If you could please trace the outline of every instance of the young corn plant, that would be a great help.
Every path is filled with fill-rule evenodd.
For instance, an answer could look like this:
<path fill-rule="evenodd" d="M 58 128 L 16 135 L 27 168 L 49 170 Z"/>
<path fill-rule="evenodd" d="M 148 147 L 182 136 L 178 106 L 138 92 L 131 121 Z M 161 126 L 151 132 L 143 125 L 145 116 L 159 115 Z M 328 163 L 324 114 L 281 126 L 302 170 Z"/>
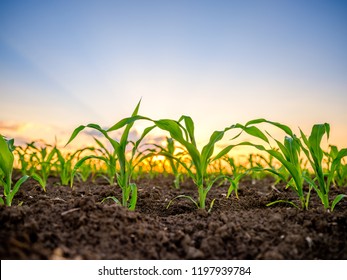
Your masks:
<path fill-rule="evenodd" d="M 245 145 L 254 147 L 261 151 L 265 152 L 280 162 L 287 172 L 280 172 L 273 168 L 264 168 L 264 170 L 281 177 L 284 182 L 288 178 L 283 174 L 290 173 L 290 178 L 287 184 L 297 195 L 300 202 L 300 206 L 296 205 L 294 202 L 285 200 L 280 200 L 269 203 L 268 206 L 278 203 L 288 203 L 298 208 L 304 209 L 308 209 L 308 208 L 312 186 L 309 186 L 309 190 L 305 194 L 304 187 L 304 182 L 306 177 L 306 172 L 302 170 L 300 158 L 301 149 L 302 145 L 300 140 L 292 131 L 288 126 L 275 122 L 270 121 L 263 119 L 257 119 L 249 121 L 245 126 L 240 125 L 236 125 L 241 128 L 247 133 L 261 140 L 265 141 L 270 148 L 266 148 L 264 145 L 256 144 L 249 142 L 242 142 L 237 145 Z M 270 137 L 276 142 L 278 149 L 273 148 L 267 136 L 258 128 L 254 125 L 262 123 L 268 123 L 280 129 L 286 133 L 283 143 L 275 139 L 269 134 Z"/>
<path fill-rule="evenodd" d="M 99 147 L 97 151 L 101 153 L 101 155 L 89 155 L 85 156 L 79 160 L 78 161 L 75 165 L 71 173 L 71 177 L 70 184 L 71 188 L 73 187 L 74 177 L 79 169 L 83 166 L 86 161 L 90 159 L 97 159 L 104 162 L 106 165 L 106 176 L 103 176 L 107 181 L 110 185 L 114 185 L 116 176 L 117 174 L 116 166 L 117 162 L 117 155 L 115 151 L 112 152 L 107 149 L 103 143 L 96 138 L 94 136 L 94 139 Z"/>
<path fill-rule="evenodd" d="M 31 163 L 30 158 L 30 148 L 27 144 L 25 147 L 17 146 L 14 151 L 17 154 L 19 162 L 19 167 L 22 175 L 30 175 L 33 171 L 34 168 Z"/>
<path fill-rule="evenodd" d="M 303 140 L 302 149 L 309 161 L 314 172 L 315 177 L 313 180 L 309 177 L 305 178 L 314 189 L 318 195 L 325 209 L 329 209 L 333 211 L 337 203 L 338 203 L 347 195 L 343 194 L 337 195 L 330 204 L 330 199 L 329 194 L 330 190 L 330 186 L 334 178 L 334 175 L 343 157 L 347 156 L 347 149 L 343 149 L 335 155 L 330 167 L 326 175 L 323 169 L 323 160 L 324 152 L 321 146 L 321 141 L 325 134 L 327 135 L 327 140 L 329 137 L 330 129 L 330 125 L 326 123 L 322 124 L 317 124 L 312 127 L 311 133 L 308 139 L 305 134 L 300 129 L 301 136 Z"/>
<path fill-rule="evenodd" d="M 54 158 L 57 152 L 57 150 L 54 146 L 52 149 L 50 145 L 47 145 L 41 148 L 36 146 L 34 142 L 28 145 L 31 147 L 34 152 L 29 159 L 33 162 L 35 162 L 35 169 L 30 176 L 38 182 L 44 191 L 46 191 L 46 189 L 48 178 L 51 174 L 54 164 Z"/>
<path fill-rule="evenodd" d="M 227 196 L 228 199 L 234 191 L 236 198 L 239 198 L 238 193 L 239 185 L 240 181 L 243 177 L 247 176 L 250 171 L 251 170 L 245 168 L 241 165 L 236 163 L 234 158 L 228 156 L 224 156 L 223 159 L 229 166 L 231 170 L 231 175 L 226 175 L 225 178 L 229 183 L 230 185 L 228 189 Z"/>
<path fill-rule="evenodd" d="M 99 125 L 95 124 L 82 125 L 75 129 L 70 138 L 67 145 L 85 128 L 91 128 L 96 130 L 103 134 L 105 138 L 109 141 L 113 148 L 119 164 L 119 169 L 116 175 L 117 182 L 122 191 L 122 199 L 120 200 L 115 197 L 109 197 L 117 203 L 129 208 L 131 210 L 135 210 L 137 201 L 137 188 L 136 184 L 131 182 L 132 176 L 135 165 L 145 159 L 146 155 L 138 159 L 135 154 L 140 143 L 143 139 L 154 127 L 154 126 L 146 128 L 140 137 L 135 143 L 132 148 L 130 158 L 127 158 L 127 147 L 130 142 L 128 138 L 131 129 L 134 123 L 138 119 L 144 118 L 142 117 L 138 117 L 138 112 L 140 103 L 139 101 L 131 117 L 123 119 L 107 130 L 103 129 Z M 110 137 L 109 132 L 118 130 L 125 127 L 123 132 L 119 141 Z M 137 159 L 137 163 L 134 163 L 135 158 Z"/>
<path fill-rule="evenodd" d="M 78 167 L 77 170 L 73 169 L 73 172 L 75 172 L 74 176 L 78 175 L 77 176 L 78 180 L 83 182 L 87 182 L 88 179 L 91 178 L 92 182 L 95 182 L 98 172 L 97 164 L 91 161 L 92 162 L 85 163 Z M 72 187 L 71 185 L 70 183 L 70 187 Z"/>
<path fill-rule="evenodd" d="M 56 166 L 57 172 L 60 178 L 61 184 L 64 186 L 68 186 L 70 182 L 72 185 L 71 181 L 73 178 L 72 174 L 73 172 L 73 167 L 72 169 L 73 162 L 74 160 L 79 158 L 83 152 L 88 150 L 93 151 L 94 151 L 94 147 L 88 147 L 80 149 L 71 154 L 64 156 L 61 151 L 57 148 L 55 147 L 56 152 L 58 159 Z"/>
<path fill-rule="evenodd" d="M 170 133 L 171 138 L 181 144 L 186 150 L 191 159 L 192 166 L 189 166 L 178 157 L 168 152 L 162 151 L 162 154 L 180 163 L 187 172 L 188 176 L 192 179 L 197 187 L 198 193 L 198 199 L 196 200 L 190 196 L 184 195 L 180 195 L 176 197 L 169 203 L 168 208 L 174 199 L 181 198 L 185 198 L 191 200 L 199 209 L 206 209 L 206 200 L 208 192 L 210 191 L 213 185 L 217 180 L 223 178 L 220 176 L 213 178 L 209 175 L 207 171 L 209 164 L 225 155 L 228 151 L 224 150 L 214 157 L 213 155 L 215 144 L 222 139 L 226 131 L 232 128 L 227 128 L 221 131 L 214 131 L 210 137 L 209 142 L 199 151 L 196 142 L 194 131 L 195 129 L 193 120 L 188 116 L 183 116 L 177 121 L 165 119 L 154 121 L 157 127 Z M 214 201 L 212 199 L 209 210 L 212 208 Z"/>
<path fill-rule="evenodd" d="M 3 188 L 5 192 L 3 192 L 5 200 L 0 196 L 0 204 L 8 206 L 11 206 L 13 198 L 18 191 L 20 187 L 29 177 L 28 175 L 22 176 L 15 184 L 12 189 L 12 177 L 14 158 L 13 152 L 14 150 L 14 143 L 13 139 L 6 141 L 1 134 L 0 137 L 0 184 Z"/>
<path fill-rule="evenodd" d="M 347 150 L 346 148 L 341 150 L 339 150 L 337 146 L 331 145 L 330 147 L 330 151 L 325 153 L 326 156 L 328 160 L 328 167 L 331 171 L 334 163 L 334 167 L 335 171 L 333 174 L 332 183 L 335 187 L 339 187 L 346 186 L 347 182 L 347 164 L 345 163 L 343 158 L 347 156 Z"/>

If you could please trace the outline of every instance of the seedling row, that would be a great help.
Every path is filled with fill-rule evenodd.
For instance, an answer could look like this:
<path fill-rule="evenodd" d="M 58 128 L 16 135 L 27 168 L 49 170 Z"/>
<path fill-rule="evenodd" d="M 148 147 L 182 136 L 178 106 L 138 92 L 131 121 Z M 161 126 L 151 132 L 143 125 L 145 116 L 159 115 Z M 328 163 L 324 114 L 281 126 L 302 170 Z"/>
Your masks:
<path fill-rule="evenodd" d="M 318 195 L 324 209 L 331 211 L 346 197 L 343 189 L 347 184 L 347 148 L 339 149 L 331 144 L 328 150 L 323 150 L 322 143 L 323 138 L 329 139 L 330 125 L 326 123 L 313 125 L 309 135 L 300 130 L 297 136 L 289 126 L 264 119 L 256 119 L 243 124 L 238 123 L 212 133 L 207 143 L 201 148 L 197 145 L 194 120 L 188 116 L 182 116 L 178 120 L 166 119 L 155 120 L 139 114 L 140 101 L 130 117 L 122 119 L 107 130 L 97 124 L 81 125 L 74 130 L 65 147 L 59 149 L 56 145 L 34 142 L 15 148 L 13 139 L 8 139 L 0 135 L 0 185 L 3 190 L 0 203 L 11 207 L 14 196 L 29 177 L 37 181 L 45 192 L 49 176 L 59 177 L 61 185 L 73 188 L 76 181 L 96 180 L 99 176 L 105 178 L 111 187 L 115 185 L 121 189 L 121 197 L 111 196 L 106 198 L 135 211 L 138 198 L 136 180 L 142 176 L 173 175 L 172 187 L 179 189 L 182 182 L 188 178 L 194 182 L 196 189 L 196 196 L 190 196 L 183 193 L 175 197 L 168 203 L 168 207 L 178 199 L 189 199 L 197 208 L 213 210 L 214 198 L 209 199 L 210 203 L 205 205 L 212 188 L 216 188 L 221 184 L 227 183 L 229 187 L 226 194 L 226 200 L 233 194 L 238 197 L 239 182 L 246 176 L 258 180 L 269 175 L 274 178 L 274 186 L 283 184 L 297 195 L 297 201 L 287 200 L 279 200 L 271 202 L 268 207 L 281 202 L 303 210 L 308 210 L 311 196 Z M 88 129 L 97 131 L 103 138 L 94 138 L 95 144 L 72 152 L 66 152 L 66 147 L 77 141 L 81 132 Z M 233 149 L 242 146 L 252 147 L 255 152 L 249 155 L 246 162 L 241 162 L 239 158 L 232 156 Z M 140 121 L 148 124 L 136 140 L 130 139 L 130 133 Z M 164 141 L 160 143 L 146 142 L 155 129 L 165 134 Z M 279 131 L 286 136 L 281 139 L 277 139 L 263 128 L 265 125 Z M 22 174 L 19 179 L 14 180 L 13 175 L 14 167 Z M 331 188 L 335 188 L 339 194 L 335 196 L 331 196 Z M 240 140 L 242 135 L 252 140 Z M 222 149 L 216 149 L 223 141 Z M 113 137 L 115 131 L 119 137 Z"/>

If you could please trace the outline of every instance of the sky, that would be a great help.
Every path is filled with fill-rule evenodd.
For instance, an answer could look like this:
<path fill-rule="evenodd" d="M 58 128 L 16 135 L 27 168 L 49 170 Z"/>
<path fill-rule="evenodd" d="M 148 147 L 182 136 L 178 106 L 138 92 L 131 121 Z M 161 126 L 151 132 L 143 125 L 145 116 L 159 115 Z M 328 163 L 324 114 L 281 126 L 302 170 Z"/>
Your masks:
<path fill-rule="evenodd" d="M 313 124 L 326 122 L 331 124 L 330 144 L 347 147 L 347 2 L 332 0 L 296 1 L 206 0 L 144 1 L 77 1 L 36 1 L 0 0 L 0 133 L 21 143 L 41 138 L 51 143 L 57 138 L 60 143 L 65 143 L 75 127 L 82 124 L 96 123 L 104 127 L 111 126 L 121 119 L 130 115 L 141 98 L 140 114 L 155 119 L 169 118 L 177 119 L 182 115 L 190 115 L 195 121 L 198 144 L 206 143 L 211 133 L 236 123 L 243 123 L 256 118 L 265 118 L 287 124 L 295 130 L 300 127 L 308 134 Z M 136 126 L 139 130 L 148 124 L 141 123 Z"/>

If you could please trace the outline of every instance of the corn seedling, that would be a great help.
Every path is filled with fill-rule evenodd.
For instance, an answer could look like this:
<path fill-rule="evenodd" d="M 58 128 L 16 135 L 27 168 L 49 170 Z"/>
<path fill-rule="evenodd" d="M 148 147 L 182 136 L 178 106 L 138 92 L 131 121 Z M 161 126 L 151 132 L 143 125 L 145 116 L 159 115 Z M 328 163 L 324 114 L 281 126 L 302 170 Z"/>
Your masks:
<path fill-rule="evenodd" d="M 128 139 L 129 133 L 135 121 L 140 118 L 137 117 L 140 104 L 139 101 L 131 117 L 123 119 L 111 127 L 110 129 L 106 130 L 95 124 L 82 125 L 75 129 L 70 138 L 67 144 L 69 144 L 84 128 L 92 128 L 102 133 L 112 146 L 120 166 L 116 176 L 117 182 L 122 191 L 122 200 L 120 201 L 114 197 L 110 197 L 116 202 L 132 210 L 135 210 L 137 199 L 137 188 L 136 184 L 131 182 L 132 174 L 135 166 L 140 162 L 146 158 L 146 156 L 139 158 L 136 157 L 136 151 L 141 141 L 154 127 L 154 126 L 145 129 L 139 139 L 133 145 L 131 152 L 130 159 L 127 158 L 126 149 L 130 141 Z M 121 137 L 120 141 L 111 138 L 108 133 L 114 131 L 121 129 L 123 127 L 125 127 Z M 133 162 L 137 159 L 137 163 Z"/>
<path fill-rule="evenodd" d="M 19 164 L 18 166 L 20 169 L 22 175 L 28 175 L 32 173 L 34 168 L 31 164 L 29 152 L 30 147 L 28 145 L 24 148 L 18 145 L 14 151 L 18 157 Z"/>
<path fill-rule="evenodd" d="M 30 176 L 25 175 L 20 178 L 15 184 L 12 189 L 12 177 L 14 158 L 13 152 L 14 150 L 14 140 L 10 140 L 6 141 L 1 134 L 0 137 L 0 184 L 4 189 L 4 194 L 5 200 L 0 196 L 0 204 L 4 204 L 8 206 L 11 206 L 13 198 L 18 191 L 20 187 Z"/>
<path fill-rule="evenodd" d="M 239 198 L 238 195 L 239 184 L 241 179 L 247 175 L 250 171 L 250 169 L 245 169 L 242 165 L 236 164 L 235 159 L 231 157 L 227 156 L 226 156 L 222 159 L 229 165 L 230 169 L 231 175 L 229 175 L 225 176 L 225 178 L 229 183 L 230 185 L 227 194 L 227 198 L 229 198 L 233 191 L 235 194 L 236 198 Z"/>
<path fill-rule="evenodd" d="M 89 155 L 82 158 L 76 163 L 72 171 L 71 176 L 70 186 L 73 187 L 73 185 L 74 177 L 77 172 L 84 164 L 87 160 L 93 159 L 97 159 L 104 162 L 106 165 L 106 176 L 103 176 L 108 182 L 110 185 L 114 185 L 114 182 L 117 172 L 116 168 L 117 158 L 115 151 L 112 152 L 107 149 L 102 142 L 101 142 L 96 138 L 94 138 L 94 139 L 99 147 L 97 151 L 101 153 L 101 155 Z"/>
<path fill-rule="evenodd" d="M 316 179 L 312 180 L 308 177 L 306 179 L 316 192 L 321 200 L 323 205 L 325 209 L 329 209 L 333 211 L 337 203 L 347 195 L 340 194 L 335 197 L 330 205 L 329 195 L 330 187 L 334 177 L 334 174 L 340 163 L 341 159 L 347 155 L 347 149 L 343 149 L 335 155 L 334 159 L 331 164 L 330 169 L 327 173 L 327 175 L 324 174 L 323 167 L 323 159 L 324 153 L 321 147 L 321 142 L 324 135 L 326 134 L 329 139 L 330 128 L 330 124 L 324 123 L 326 124 L 317 124 L 313 126 L 310 136 L 307 138 L 305 134 L 300 129 L 301 136 L 303 140 L 302 148 L 312 167 L 314 172 L 315 178 Z"/>
<path fill-rule="evenodd" d="M 201 152 L 198 150 L 195 138 L 194 131 L 195 129 L 193 120 L 187 116 L 183 116 L 177 121 L 166 119 L 155 121 L 155 124 L 161 129 L 170 133 L 171 137 L 183 146 L 186 150 L 191 159 L 192 167 L 189 166 L 179 158 L 167 152 L 162 151 L 162 154 L 179 162 L 184 168 L 189 176 L 194 182 L 198 190 L 198 199 L 196 200 L 190 196 L 184 195 L 180 195 L 173 199 L 182 198 L 190 199 L 198 208 L 205 209 L 206 207 L 206 197 L 212 186 L 221 176 L 214 178 L 210 177 L 207 171 L 209 164 L 225 155 L 229 151 L 223 150 L 217 156 L 213 157 L 214 148 L 216 143 L 222 139 L 226 131 L 232 128 L 227 128 L 221 131 L 216 131 L 212 134 L 208 143 L 203 147 Z M 212 200 L 210 207 L 212 207 L 214 200 Z M 173 200 L 167 205 L 169 206 Z"/>
<path fill-rule="evenodd" d="M 305 195 L 304 188 L 304 179 L 306 175 L 300 164 L 301 141 L 299 140 L 288 126 L 275 122 L 270 121 L 263 119 L 258 119 L 247 122 L 245 126 L 237 125 L 247 133 L 266 142 L 271 148 L 266 148 L 265 146 L 248 142 L 239 143 L 238 145 L 243 145 L 252 146 L 261 151 L 266 152 L 275 159 L 278 160 L 290 175 L 290 178 L 286 186 L 289 187 L 297 194 L 300 201 L 300 205 L 301 209 L 308 209 L 309 200 L 310 200 L 311 187 L 310 185 L 309 190 Z M 279 149 L 277 150 L 272 147 L 267 136 L 254 125 L 262 123 L 267 123 L 279 128 L 287 134 L 284 139 L 283 143 L 275 139 L 274 139 Z M 279 172 L 273 168 L 264 168 L 264 170 L 274 174 L 282 178 L 283 181 L 287 180 L 286 176 L 283 175 L 283 172 Z M 283 200 L 279 200 L 268 204 L 268 206 L 278 203 L 288 203 L 298 208 L 299 208 L 296 204 L 291 201 Z"/>
<path fill-rule="evenodd" d="M 96 178 L 96 173 L 97 175 L 98 170 L 95 163 L 91 162 L 82 164 L 75 172 L 74 176 L 78 175 L 77 176 L 78 180 L 84 182 L 86 182 L 90 177 L 93 182 L 94 182 Z"/>
<path fill-rule="evenodd" d="M 71 154 L 64 156 L 60 150 L 56 148 L 55 148 L 58 159 L 56 167 L 62 185 L 65 186 L 69 185 L 69 183 L 72 184 L 73 177 L 72 172 L 73 174 L 73 167 L 72 169 L 73 162 L 76 158 L 77 160 L 83 152 L 88 150 L 92 151 L 95 149 L 92 147 L 87 147 L 78 150 Z"/>
<path fill-rule="evenodd" d="M 50 145 L 46 145 L 46 146 L 41 148 L 36 146 L 35 143 L 32 143 L 28 145 L 31 147 L 34 152 L 29 159 L 33 162 L 35 162 L 35 169 L 30 176 L 38 182 L 44 191 L 46 191 L 46 187 L 48 178 L 51 174 L 53 168 L 52 168 L 54 164 L 53 161 L 57 151 L 54 146 L 52 149 Z"/>
<path fill-rule="evenodd" d="M 346 149 L 338 150 L 337 146 L 331 145 L 330 147 L 330 151 L 325 153 L 326 156 L 328 161 L 328 170 L 332 170 L 333 164 L 335 165 L 334 167 L 335 171 L 333 174 L 332 183 L 335 187 L 339 187 L 346 186 L 347 182 L 347 164 L 343 161 L 346 156 Z"/>

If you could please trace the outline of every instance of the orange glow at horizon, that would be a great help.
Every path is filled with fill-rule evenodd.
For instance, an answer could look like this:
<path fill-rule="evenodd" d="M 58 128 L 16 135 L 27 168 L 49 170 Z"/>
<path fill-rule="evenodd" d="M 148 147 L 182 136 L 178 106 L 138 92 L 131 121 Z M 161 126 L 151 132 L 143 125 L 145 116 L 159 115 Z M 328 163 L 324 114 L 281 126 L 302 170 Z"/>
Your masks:
<path fill-rule="evenodd" d="M 22 146 L 33 141 L 39 141 L 51 145 L 55 145 L 60 149 L 67 151 L 71 151 L 86 147 L 97 146 L 93 138 L 94 135 L 88 135 L 88 133 L 81 133 L 67 146 L 65 146 L 72 133 L 75 128 L 67 129 L 63 129 L 56 127 L 31 122 L 23 123 L 7 122 L 9 123 L 0 122 L 0 134 L 8 138 L 15 138 L 15 145 Z M 323 138 L 322 144 L 323 150 L 328 150 L 329 145 L 336 145 L 339 149 L 346 148 L 346 143 L 342 140 L 347 139 L 344 134 L 346 133 L 345 130 L 338 130 L 332 127 L 329 141 L 326 141 L 326 137 Z M 240 146 L 232 149 L 229 153 L 230 156 L 237 158 L 240 160 L 250 154 L 262 154 L 255 147 Z M 149 138 L 145 138 L 142 144 L 149 144 L 154 143 L 165 147 L 167 143 L 163 138 L 167 134 L 156 131 L 153 135 L 149 135 Z M 235 144 L 242 141 L 248 141 L 255 142 L 255 138 L 247 137 L 239 140 L 229 141 L 230 138 L 226 137 L 215 145 L 215 155 L 228 144 Z M 106 139 L 102 136 L 97 138 L 108 147 L 110 146 Z M 201 152 L 203 146 L 207 144 L 207 140 L 204 143 L 198 142 L 198 147 Z M 282 141 L 283 135 L 279 135 L 273 134 L 275 138 Z M 163 157 L 158 155 L 154 160 L 160 161 L 164 160 Z M 134 135 L 137 136 L 139 135 L 135 127 L 133 127 Z M 309 131 L 305 131 L 306 135 Z"/>

